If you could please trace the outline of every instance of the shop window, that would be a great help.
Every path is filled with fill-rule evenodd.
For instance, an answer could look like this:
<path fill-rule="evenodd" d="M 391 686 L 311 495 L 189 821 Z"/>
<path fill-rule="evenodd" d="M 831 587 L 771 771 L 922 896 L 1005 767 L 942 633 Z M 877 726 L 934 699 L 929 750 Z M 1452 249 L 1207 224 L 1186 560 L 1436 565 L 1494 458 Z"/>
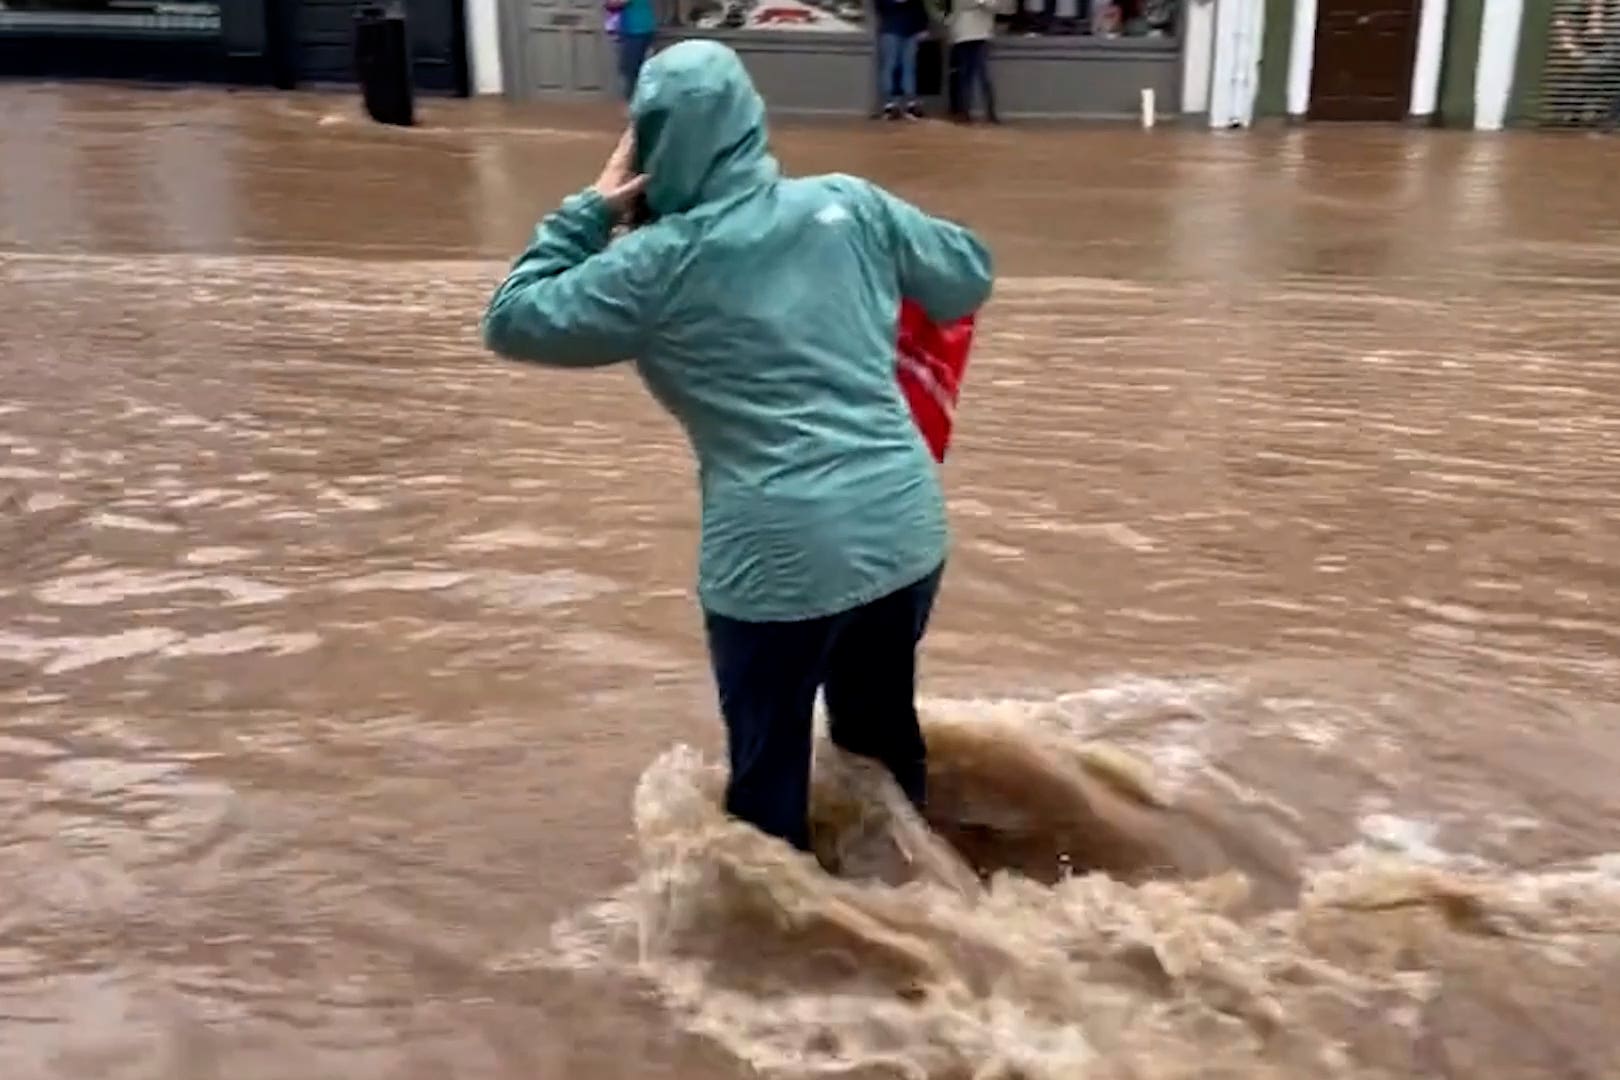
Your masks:
<path fill-rule="evenodd" d="M 0 0 L 0 29 L 65 33 L 77 32 L 160 37 L 215 36 L 220 32 L 220 5 L 212 0 Z"/>
<path fill-rule="evenodd" d="M 775 31 L 817 33 L 863 34 L 868 32 L 868 10 L 864 0 L 666 0 L 662 5 L 665 23 L 672 26 L 718 32 L 731 31 Z"/>
<path fill-rule="evenodd" d="M 1086 36 L 1102 41 L 1130 38 L 1171 38 L 1176 34 L 1177 0 L 1013 0 L 1017 9 L 1005 19 L 1004 33 L 1027 36 Z"/>
<path fill-rule="evenodd" d="M 1540 122 L 1547 126 L 1620 127 L 1620 0 L 1554 0 L 1540 99 Z"/>
<path fill-rule="evenodd" d="M 656 0 L 662 25 L 721 33 L 728 31 L 777 31 L 821 33 L 870 33 L 874 0 Z M 1131 38 L 1172 38 L 1176 33 L 1180 0 L 1002 0 L 1003 13 L 996 18 L 1000 34 L 1018 36 L 1084 36 L 1103 41 Z M 949 0 L 925 0 L 934 22 L 939 25 L 949 10 Z"/>

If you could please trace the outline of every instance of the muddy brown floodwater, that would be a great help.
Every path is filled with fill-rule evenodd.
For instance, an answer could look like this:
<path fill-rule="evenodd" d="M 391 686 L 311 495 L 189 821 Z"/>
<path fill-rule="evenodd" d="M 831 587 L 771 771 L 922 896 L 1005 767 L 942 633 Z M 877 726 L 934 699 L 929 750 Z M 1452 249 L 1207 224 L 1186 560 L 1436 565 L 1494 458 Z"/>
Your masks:
<path fill-rule="evenodd" d="M 947 480 L 958 541 L 924 680 L 938 792 L 929 829 L 854 764 L 826 755 L 817 794 L 818 835 L 836 879 L 720 819 L 713 800 L 719 734 L 690 590 L 696 507 L 685 449 L 627 371 L 569 375 L 504 366 L 480 355 L 475 319 L 536 217 L 590 177 L 614 139 L 606 113 L 431 102 L 420 130 L 379 130 L 342 98 L 13 85 L 0 90 L 0 1072 L 8 1080 L 736 1078 L 758 1075 L 953 1078 L 1448 1077 L 1488 1080 L 1620 1077 L 1620 448 L 1620 140 L 1317 128 L 1226 137 L 1188 130 L 786 126 L 775 141 L 791 170 L 863 172 L 984 231 L 1004 275 L 985 322 Z"/>

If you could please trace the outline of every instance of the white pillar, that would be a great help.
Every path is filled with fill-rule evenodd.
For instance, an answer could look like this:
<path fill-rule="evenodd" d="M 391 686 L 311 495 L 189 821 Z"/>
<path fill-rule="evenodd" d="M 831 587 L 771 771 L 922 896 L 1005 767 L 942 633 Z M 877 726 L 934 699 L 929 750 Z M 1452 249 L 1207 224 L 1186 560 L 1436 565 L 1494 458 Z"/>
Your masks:
<path fill-rule="evenodd" d="M 1513 84 L 1524 0 L 1489 0 L 1485 5 L 1475 86 L 1475 130 L 1496 131 L 1503 127 Z"/>
<path fill-rule="evenodd" d="M 503 89 L 503 79 L 500 44 L 500 0 L 466 0 L 465 10 L 466 32 L 472 90 L 474 94 L 500 94 Z"/>
<path fill-rule="evenodd" d="M 1189 0 L 1185 7 L 1184 52 L 1184 65 L 1182 87 L 1182 114 L 1205 114 L 1210 108 L 1210 85 L 1215 26 L 1215 6 L 1212 0 Z"/>
<path fill-rule="evenodd" d="M 1210 98 L 1210 127 L 1217 129 L 1249 126 L 1252 122 L 1259 81 L 1258 76 L 1264 26 L 1264 0 L 1216 0 L 1215 35 Z"/>
<path fill-rule="evenodd" d="M 1444 49 L 1445 25 L 1450 0 L 1423 0 L 1412 80 L 1410 115 L 1417 117 L 1430 117 L 1437 111 L 1441 71 Z"/>
<path fill-rule="evenodd" d="M 1317 18 L 1317 0 L 1296 0 L 1288 70 L 1287 111 L 1290 116 L 1299 117 L 1308 114 L 1313 71 L 1315 38 Z"/>

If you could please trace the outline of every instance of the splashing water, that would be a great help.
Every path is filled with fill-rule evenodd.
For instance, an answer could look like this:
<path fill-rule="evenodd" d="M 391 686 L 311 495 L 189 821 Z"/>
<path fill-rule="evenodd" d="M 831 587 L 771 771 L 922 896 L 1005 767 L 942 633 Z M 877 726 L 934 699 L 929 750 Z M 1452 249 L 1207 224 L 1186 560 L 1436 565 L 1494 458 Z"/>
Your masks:
<path fill-rule="evenodd" d="M 1145 762 L 1115 746 L 1080 741 L 1053 705 L 937 702 L 926 711 L 932 759 L 929 821 L 920 820 L 882 771 L 821 744 L 813 802 L 817 859 L 797 854 L 721 813 L 722 769 L 683 745 L 667 751 L 644 772 L 635 801 L 640 873 L 628 887 L 557 924 L 547 949 L 500 960 L 502 967 L 547 966 L 644 980 L 687 1029 L 710 1037 L 764 1073 L 786 1075 L 895 1075 L 922 1080 L 1032 1080 L 1411 1076 L 1432 1068 L 1456 992 L 1446 973 L 1490 967 L 1548 979 L 1620 958 L 1620 859 L 1611 857 L 1549 873 L 1511 874 L 1358 843 L 1295 867 L 1287 838 L 1247 809 L 1166 791 Z"/>

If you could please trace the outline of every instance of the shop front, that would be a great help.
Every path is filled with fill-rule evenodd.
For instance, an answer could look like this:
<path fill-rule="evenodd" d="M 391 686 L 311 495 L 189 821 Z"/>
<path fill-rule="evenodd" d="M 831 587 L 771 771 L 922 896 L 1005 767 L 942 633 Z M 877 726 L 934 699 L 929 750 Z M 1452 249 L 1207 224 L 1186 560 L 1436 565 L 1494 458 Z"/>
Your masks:
<path fill-rule="evenodd" d="M 1181 2 L 1173 0 L 1010 0 L 1008 12 L 998 16 L 991 61 L 999 108 L 1006 117 L 1113 118 L 1138 116 L 1144 90 L 1152 90 L 1157 109 L 1173 111 L 1181 78 Z M 877 99 L 876 49 L 870 7 L 861 0 L 674 0 L 660 6 L 661 42 L 700 37 L 724 41 L 739 52 L 773 111 L 796 114 L 867 115 Z M 602 31 L 602 0 L 507 0 L 505 35 L 511 42 L 504 57 L 509 92 L 520 97 L 606 95 L 614 89 L 609 43 Z M 919 62 L 919 88 L 934 113 L 942 110 L 947 49 L 933 36 L 923 46 Z"/>
<path fill-rule="evenodd" d="M 261 81 L 261 58 L 233 51 L 233 42 L 256 28 L 243 25 L 241 7 L 213 0 L 0 0 L 0 72 L 16 76 L 47 76 L 74 75 L 185 80 Z M 262 7 L 257 14 L 262 25 Z"/>
<path fill-rule="evenodd" d="M 1527 121 L 1547 127 L 1620 130 L 1620 0 L 1550 0 L 1546 32 L 1530 46 L 1541 55 L 1540 79 L 1530 92 L 1530 105 L 1525 109 Z"/>
<path fill-rule="evenodd" d="M 1240 39 L 1262 43 L 1257 81 L 1239 88 L 1237 108 L 1221 111 L 1211 107 L 1212 118 L 1285 115 L 1299 120 L 1406 121 L 1488 131 L 1511 127 L 1620 129 L 1620 0 L 1214 0 L 1217 11 L 1253 16 L 1252 26 L 1238 27 L 1243 18 L 1215 19 L 1219 40 Z"/>
<path fill-rule="evenodd" d="M 22 76 L 127 78 L 292 86 L 348 83 L 354 80 L 353 34 L 356 0 L 0 0 L 0 74 Z M 409 22 L 414 78 L 419 90 L 466 94 L 469 86 L 463 0 L 403 0 Z"/>

